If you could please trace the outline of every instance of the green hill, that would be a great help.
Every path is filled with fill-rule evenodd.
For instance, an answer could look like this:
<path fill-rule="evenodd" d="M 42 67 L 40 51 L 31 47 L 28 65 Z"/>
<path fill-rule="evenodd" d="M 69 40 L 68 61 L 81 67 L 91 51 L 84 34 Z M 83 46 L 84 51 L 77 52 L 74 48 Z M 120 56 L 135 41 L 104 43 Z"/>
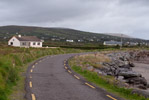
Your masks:
<path fill-rule="evenodd" d="M 15 35 L 16 35 L 16 33 L 23 35 L 24 35 L 32 36 L 33 35 L 45 40 L 46 41 L 52 41 L 50 40 L 59 41 L 66 41 L 66 39 L 71 39 L 75 41 L 76 42 L 78 42 L 79 39 L 81 42 L 91 42 L 102 43 L 104 41 L 114 40 L 119 41 L 121 40 L 121 38 L 116 36 L 107 35 L 103 33 L 94 33 L 81 31 L 72 29 L 64 28 L 49 28 L 41 27 L 25 26 L 1 26 L 0 29 L 0 40 L 2 41 L 7 40 L 11 37 Z M 131 38 L 123 38 L 123 41 L 126 42 L 149 42 L 149 41 L 141 39 Z"/>

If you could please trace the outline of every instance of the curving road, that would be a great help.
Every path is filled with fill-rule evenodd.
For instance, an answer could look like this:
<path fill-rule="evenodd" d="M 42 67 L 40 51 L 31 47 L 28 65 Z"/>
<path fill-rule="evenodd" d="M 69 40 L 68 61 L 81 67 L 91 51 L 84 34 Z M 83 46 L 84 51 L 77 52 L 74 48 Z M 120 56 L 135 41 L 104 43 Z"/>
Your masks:
<path fill-rule="evenodd" d="M 64 55 L 48 56 L 40 59 L 35 62 L 29 66 L 26 76 L 26 92 L 27 90 L 26 96 L 27 100 L 123 100 L 119 98 L 114 96 L 111 94 L 87 82 L 80 76 L 75 73 L 68 68 L 70 67 L 64 67 L 64 61 L 70 57 L 78 54 L 66 54 Z"/>

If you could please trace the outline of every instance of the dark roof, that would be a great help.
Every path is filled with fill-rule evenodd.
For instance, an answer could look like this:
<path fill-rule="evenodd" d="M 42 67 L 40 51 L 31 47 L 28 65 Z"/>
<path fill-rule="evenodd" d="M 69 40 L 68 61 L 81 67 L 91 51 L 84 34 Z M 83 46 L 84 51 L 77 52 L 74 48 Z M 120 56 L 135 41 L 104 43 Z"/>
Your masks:
<path fill-rule="evenodd" d="M 40 39 L 35 36 L 20 36 L 22 37 L 14 36 L 20 41 L 42 41 Z"/>

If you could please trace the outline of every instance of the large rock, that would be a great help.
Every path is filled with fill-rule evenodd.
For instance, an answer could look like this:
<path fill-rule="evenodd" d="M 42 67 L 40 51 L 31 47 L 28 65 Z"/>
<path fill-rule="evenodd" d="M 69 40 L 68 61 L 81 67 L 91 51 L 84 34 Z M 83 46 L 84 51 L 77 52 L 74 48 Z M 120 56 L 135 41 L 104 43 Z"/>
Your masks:
<path fill-rule="evenodd" d="M 148 88 L 147 81 L 144 77 L 134 77 L 132 78 L 128 78 L 126 82 L 133 85 L 138 88 L 143 89 L 147 89 Z"/>
<path fill-rule="evenodd" d="M 126 79 L 125 81 L 123 76 L 118 76 L 117 79 L 118 80 L 122 82 L 126 82 Z"/>
<path fill-rule="evenodd" d="M 130 68 L 131 67 L 135 67 L 134 63 L 130 62 L 129 63 Z"/>
<path fill-rule="evenodd" d="M 132 68 L 128 65 L 123 65 L 121 66 L 119 67 L 121 68 L 125 68 L 130 69 Z"/>
<path fill-rule="evenodd" d="M 131 62 L 136 58 L 134 57 L 138 58 L 135 56 L 138 56 L 138 54 L 133 52 L 114 52 L 116 53 L 111 53 L 106 55 L 111 59 L 111 62 L 105 63 L 102 64 L 105 66 L 107 66 L 101 71 L 104 72 L 108 75 L 114 76 L 119 80 L 122 82 L 125 82 L 126 84 L 130 84 L 138 88 L 145 89 L 148 87 L 146 79 L 143 77 L 142 76 L 142 75 L 136 72 L 132 71 L 132 67 L 135 67 L 135 65 Z M 140 55 L 139 53 L 139 57 L 143 55 L 141 54 L 145 54 L 143 53 L 141 53 Z"/>
<path fill-rule="evenodd" d="M 129 68 L 118 68 L 117 70 L 118 74 L 122 72 L 126 72 L 131 71 L 133 70 Z"/>
<path fill-rule="evenodd" d="M 124 76 L 125 79 L 135 77 L 141 77 L 141 74 L 137 73 L 133 71 L 121 71 L 123 72 L 119 72 L 119 76 Z"/>
<path fill-rule="evenodd" d="M 141 84 L 137 85 L 137 88 L 143 89 L 147 89 L 147 86 L 143 85 L 144 84 Z"/>
<path fill-rule="evenodd" d="M 136 85 L 141 84 L 147 87 L 147 80 L 143 77 L 132 77 L 134 78 L 130 78 L 126 79 L 128 80 L 128 83 Z"/>
<path fill-rule="evenodd" d="M 108 74 L 106 75 L 114 76 L 114 73 L 110 71 L 106 73 Z"/>

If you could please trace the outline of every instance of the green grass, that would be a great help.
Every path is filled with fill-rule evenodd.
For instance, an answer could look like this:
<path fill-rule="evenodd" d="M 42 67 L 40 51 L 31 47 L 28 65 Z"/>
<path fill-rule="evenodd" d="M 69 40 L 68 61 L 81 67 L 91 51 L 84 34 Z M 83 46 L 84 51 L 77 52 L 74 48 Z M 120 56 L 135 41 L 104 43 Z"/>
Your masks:
<path fill-rule="evenodd" d="M 24 81 L 25 77 L 23 75 L 25 72 L 27 68 L 26 66 L 31 62 L 41 57 L 48 55 L 64 54 L 69 53 L 73 53 L 86 52 L 89 50 L 71 49 L 59 48 L 49 49 L 43 48 L 39 49 L 35 48 L 16 48 L 4 46 L 5 47 L 0 48 L 0 100 L 8 100 L 8 96 L 10 95 L 9 100 L 21 100 L 20 97 L 21 94 L 23 99 L 23 92 L 20 91 L 24 91 Z"/>
<path fill-rule="evenodd" d="M 65 54 L 70 53 L 74 53 L 89 52 L 100 51 L 100 49 L 90 50 L 86 50 L 70 48 L 34 48 L 20 48 L 14 47 L 2 46 L 2 48 L 0 48 L 0 100 L 24 100 L 24 95 L 25 93 L 24 88 L 24 84 L 25 76 L 22 74 L 25 74 L 28 64 L 33 61 L 41 57 L 49 55 Z"/>
<path fill-rule="evenodd" d="M 0 100 L 23 100 L 24 86 L 24 82 L 25 76 L 23 75 L 26 71 L 28 64 L 33 61 L 41 57 L 48 55 L 64 54 L 69 53 L 73 53 L 90 52 L 106 50 L 119 50 L 115 48 L 101 49 L 88 50 L 69 48 L 52 48 L 54 49 L 46 48 L 24 48 L 10 47 L 5 45 L 1 45 L 0 52 Z"/>
<path fill-rule="evenodd" d="M 81 75 L 86 79 L 91 82 L 102 88 L 106 89 L 107 91 L 115 94 L 119 96 L 127 99 L 130 100 L 149 100 L 149 98 L 147 99 L 145 97 L 137 95 L 138 94 L 132 94 L 132 89 L 121 88 L 116 85 L 110 83 L 106 80 L 103 78 L 102 77 L 104 76 L 99 76 L 97 73 L 88 71 L 89 70 L 82 70 L 82 68 L 78 66 L 73 65 L 71 68 L 73 69 L 71 70 L 73 70 Z"/>

